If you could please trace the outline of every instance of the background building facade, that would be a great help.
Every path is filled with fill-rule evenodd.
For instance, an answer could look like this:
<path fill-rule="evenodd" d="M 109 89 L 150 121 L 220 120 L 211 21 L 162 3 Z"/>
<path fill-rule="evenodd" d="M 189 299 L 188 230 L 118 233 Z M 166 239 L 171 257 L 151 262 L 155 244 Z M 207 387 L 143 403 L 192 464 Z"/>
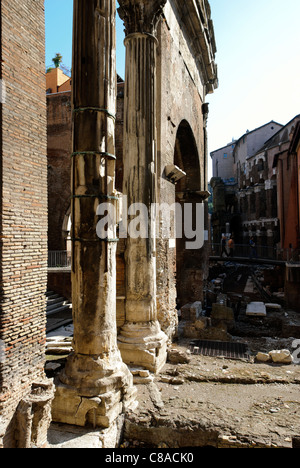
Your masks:
<path fill-rule="evenodd" d="M 212 225 L 214 233 L 213 241 L 217 244 L 223 232 L 232 233 L 239 244 L 248 245 L 250 238 L 254 237 L 261 256 L 273 257 L 280 254 L 289 259 L 289 252 L 299 248 L 299 231 L 297 218 L 295 214 L 298 208 L 296 157 L 289 154 L 289 148 L 300 116 L 296 116 L 284 126 L 272 121 L 250 132 L 248 131 L 239 139 L 235 143 L 229 162 L 225 158 L 223 164 L 218 163 L 228 150 L 229 146 L 222 148 L 211 153 L 213 164 L 214 176 L 212 183 L 214 194 L 214 211 L 212 217 Z M 232 171 L 233 179 L 227 180 L 228 170 Z"/>

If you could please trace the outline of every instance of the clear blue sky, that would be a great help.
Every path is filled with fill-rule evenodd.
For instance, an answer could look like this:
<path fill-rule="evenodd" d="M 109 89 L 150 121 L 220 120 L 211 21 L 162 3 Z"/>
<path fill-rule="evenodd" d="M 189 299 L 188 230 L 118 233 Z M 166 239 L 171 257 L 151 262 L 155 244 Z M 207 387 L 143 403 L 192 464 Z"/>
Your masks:
<path fill-rule="evenodd" d="M 207 100 L 210 104 L 210 110 L 208 127 L 210 152 L 225 145 L 234 138 L 240 138 L 247 130 L 252 130 L 272 120 L 285 124 L 300 112 L 300 29 L 299 25 L 300 13 L 300 0 L 217 0 L 210 0 L 218 52 L 216 56 L 219 73 L 219 89 L 212 95 L 207 95 Z"/>
<path fill-rule="evenodd" d="M 71 70 L 72 58 L 72 27 L 73 5 L 73 0 L 45 0 L 46 30 L 46 66 L 53 66 L 52 59 L 59 52 L 63 57 L 63 64 Z M 124 36 L 124 30 L 123 23 L 117 14 L 117 71 L 122 78 L 124 78 L 125 72 L 125 49 L 123 44 Z"/>
<path fill-rule="evenodd" d="M 219 73 L 219 89 L 212 95 L 208 95 L 206 99 L 210 104 L 210 111 L 208 125 L 209 152 L 225 145 L 234 138 L 238 138 L 248 130 L 252 130 L 272 120 L 285 124 L 300 112 L 300 29 L 299 25 L 300 13 L 300 0 L 214 0 L 210 0 L 218 52 L 216 57 Z M 46 65 L 50 67 L 53 58 L 58 51 L 63 57 L 63 64 L 71 69 L 72 15 L 73 0 L 45 0 L 46 18 Z M 123 24 L 117 17 L 117 72 L 124 78 L 124 67 Z"/>

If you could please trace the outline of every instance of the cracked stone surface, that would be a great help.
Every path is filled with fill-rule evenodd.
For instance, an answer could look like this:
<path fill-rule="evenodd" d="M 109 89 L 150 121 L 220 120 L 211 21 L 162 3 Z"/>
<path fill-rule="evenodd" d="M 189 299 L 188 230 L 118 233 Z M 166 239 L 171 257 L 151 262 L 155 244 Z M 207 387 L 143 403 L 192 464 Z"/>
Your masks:
<path fill-rule="evenodd" d="M 154 446 L 166 446 L 171 448 L 191 446 L 234 447 L 292 447 L 292 438 L 300 436 L 300 366 L 295 364 L 287 365 L 266 364 L 200 356 L 191 356 L 190 362 L 185 364 L 166 364 L 161 374 L 156 377 L 152 386 L 138 385 L 138 394 L 139 406 L 136 412 L 130 414 L 126 421 L 125 439 L 130 443 Z M 182 343 L 176 347 L 182 350 L 187 350 L 187 343 Z"/>

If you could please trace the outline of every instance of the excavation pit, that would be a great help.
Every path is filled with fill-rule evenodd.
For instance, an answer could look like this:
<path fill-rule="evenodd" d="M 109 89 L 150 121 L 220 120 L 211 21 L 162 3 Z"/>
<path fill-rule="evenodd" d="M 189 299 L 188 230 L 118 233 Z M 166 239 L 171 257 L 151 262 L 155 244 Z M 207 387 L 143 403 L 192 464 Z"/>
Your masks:
<path fill-rule="evenodd" d="M 230 359 L 243 359 L 248 360 L 250 359 L 250 355 L 248 347 L 245 343 L 235 342 L 227 342 L 207 340 L 195 340 L 190 343 L 189 349 L 192 354 L 199 355 L 214 357 L 222 357 Z"/>

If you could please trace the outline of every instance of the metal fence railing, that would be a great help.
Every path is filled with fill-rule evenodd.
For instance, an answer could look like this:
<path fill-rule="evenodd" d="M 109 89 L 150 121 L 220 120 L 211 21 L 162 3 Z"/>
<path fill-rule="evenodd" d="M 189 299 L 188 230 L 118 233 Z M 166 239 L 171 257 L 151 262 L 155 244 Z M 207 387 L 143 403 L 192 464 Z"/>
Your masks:
<path fill-rule="evenodd" d="M 300 250 L 291 248 L 284 249 L 262 245 L 257 245 L 256 244 L 254 248 L 247 244 L 235 244 L 232 252 L 234 257 L 247 258 L 256 258 L 282 261 L 300 263 Z M 210 255 L 219 257 L 223 256 L 225 258 L 230 254 L 230 250 L 227 244 L 223 252 L 221 244 L 210 244 Z"/>
<path fill-rule="evenodd" d="M 272 247 L 261 245 L 256 245 L 254 249 L 250 245 L 244 244 L 234 244 L 233 256 L 240 258 L 253 258 L 283 261 L 294 263 L 300 263 L 300 250 L 291 248 L 287 249 L 272 248 Z M 71 252 L 67 251 L 48 251 L 48 268 L 66 268 L 71 266 Z M 227 244 L 226 249 L 223 253 L 221 244 L 215 244 L 211 243 L 209 246 L 209 252 L 211 256 L 221 257 L 222 255 L 225 259 L 230 254 L 230 250 Z"/>
<path fill-rule="evenodd" d="M 49 251 L 48 254 L 48 267 L 51 268 L 66 268 L 71 266 L 71 253 L 67 251 Z"/>

